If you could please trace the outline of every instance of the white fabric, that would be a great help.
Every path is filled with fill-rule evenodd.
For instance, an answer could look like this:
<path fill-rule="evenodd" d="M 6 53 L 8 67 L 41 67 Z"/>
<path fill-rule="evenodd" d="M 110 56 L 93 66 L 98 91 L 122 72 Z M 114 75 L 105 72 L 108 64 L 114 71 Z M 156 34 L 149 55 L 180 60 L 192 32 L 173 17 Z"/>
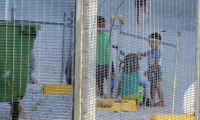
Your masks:
<path fill-rule="evenodd" d="M 184 106 L 183 104 L 184 109 L 184 113 L 188 115 L 194 115 L 195 109 L 195 96 L 196 92 L 195 94 L 196 90 L 196 83 L 193 83 L 187 90 L 184 95 L 184 104 L 183 102 Z"/>

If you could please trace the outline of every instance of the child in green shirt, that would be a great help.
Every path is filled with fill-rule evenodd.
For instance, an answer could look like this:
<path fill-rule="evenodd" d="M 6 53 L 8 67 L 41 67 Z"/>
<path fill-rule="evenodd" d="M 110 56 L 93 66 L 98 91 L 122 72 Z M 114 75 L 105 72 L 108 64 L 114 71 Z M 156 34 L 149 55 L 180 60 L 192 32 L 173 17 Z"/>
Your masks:
<path fill-rule="evenodd" d="M 104 78 L 108 78 L 107 75 L 108 77 L 109 69 L 109 55 L 110 51 L 109 46 L 109 36 L 104 32 L 97 32 L 97 38 L 96 55 L 97 55 L 96 60 L 96 83 L 99 90 L 100 96 L 102 98 L 104 98 L 105 97 L 103 93 L 103 86 Z M 97 27 L 100 28 L 105 28 L 105 20 L 102 16 L 98 16 L 97 19 Z"/>

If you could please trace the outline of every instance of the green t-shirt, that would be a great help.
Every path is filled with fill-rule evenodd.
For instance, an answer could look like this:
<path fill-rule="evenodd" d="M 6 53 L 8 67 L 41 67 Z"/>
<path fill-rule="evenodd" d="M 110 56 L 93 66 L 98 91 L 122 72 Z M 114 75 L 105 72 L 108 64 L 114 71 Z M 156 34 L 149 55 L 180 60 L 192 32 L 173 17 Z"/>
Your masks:
<path fill-rule="evenodd" d="M 99 33 L 98 31 L 97 36 L 97 43 L 96 50 L 97 56 L 96 54 L 97 58 L 96 59 L 97 65 L 108 65 L 109 63 L 109 51 L 110 53 L 109 48 L 109 36 L 105 33 Z"/>
<path fill-rule="evenodd" d="M 138 85 L 139 79 L 139 73 L 137 70 L 136 72 L 130 73 L 122 73 L 122 81 L 121 94 L 133 94 L 138 93 L 138 89 L 139 83 Z"/>

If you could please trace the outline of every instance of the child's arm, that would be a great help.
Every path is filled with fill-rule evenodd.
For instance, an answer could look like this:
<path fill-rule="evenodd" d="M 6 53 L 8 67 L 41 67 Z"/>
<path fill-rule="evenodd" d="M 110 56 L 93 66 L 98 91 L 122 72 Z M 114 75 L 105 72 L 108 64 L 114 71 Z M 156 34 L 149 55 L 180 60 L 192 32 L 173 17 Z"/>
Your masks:
<path fill-rule="evenodd" d="M 145 53 L 138 53 L 137 55 L 139 59 L 140 61 L 142 57 L 146 57 L 148 55 L 145 51 Z"/>
<path fill-rule="evenodd" d="M 146 57 L 147 56 L 147 52 L 143 53 L 138 53 L 137 55 L 140 57 Z"/>
<path fill-rule="evenodd" d="M 143 75 L 148 75 L 154 70 L 158 67 L 160 59 L 157 57 L 155 59 L 155 64 L 153 64 L 149 70 L 145 71 L 145 74 Z"/>

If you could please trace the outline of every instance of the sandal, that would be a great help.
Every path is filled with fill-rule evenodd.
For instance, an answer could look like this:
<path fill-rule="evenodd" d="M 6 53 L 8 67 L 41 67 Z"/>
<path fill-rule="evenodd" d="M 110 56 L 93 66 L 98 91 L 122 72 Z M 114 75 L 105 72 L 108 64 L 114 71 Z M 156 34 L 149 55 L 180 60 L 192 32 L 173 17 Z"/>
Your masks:
<path fill-rule="evenodd" d="M 168 105 L 163 104 L 160 102 L 156 103 L 156 106 L 159 107 L 166 107 Z"/>
<path fill-rule="evenodd" d="M 158 102 L 153 105 L 156 106 L 162 103 L 160 102 Z"/>

